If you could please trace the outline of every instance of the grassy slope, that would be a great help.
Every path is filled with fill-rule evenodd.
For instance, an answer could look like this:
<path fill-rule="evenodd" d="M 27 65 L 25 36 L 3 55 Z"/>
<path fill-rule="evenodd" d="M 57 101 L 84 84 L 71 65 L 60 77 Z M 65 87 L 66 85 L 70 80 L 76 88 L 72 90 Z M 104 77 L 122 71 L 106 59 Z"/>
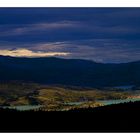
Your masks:
<path fill-rule="evenodd" d="M 9 82 L 7 83 L 0 83 L 0 105 L 27 105 L 40 104 L 45 106 L 43 110 L 54 109 L 67 109 L 75 107 L 81 108 L 82 107 L 90 107 L 98 106 L 101 105 L 97 103 L 96 100 L 113 99 L 124 99 L 131 95 L 132 93 L 127 91 L 128 92 L 117 90 L 112 89 L 104 90 L 83 88 L 69 87 L 59 86 L 49 86 L 41 85 L 33 83 L 13 82 Z M 80 101 L 84 101 L 86 102 L 82 104 L 73 106 L 65 103 L 74 102 L 78 102 Z M 136 90 L 133 94 L 138 93 Z"/>

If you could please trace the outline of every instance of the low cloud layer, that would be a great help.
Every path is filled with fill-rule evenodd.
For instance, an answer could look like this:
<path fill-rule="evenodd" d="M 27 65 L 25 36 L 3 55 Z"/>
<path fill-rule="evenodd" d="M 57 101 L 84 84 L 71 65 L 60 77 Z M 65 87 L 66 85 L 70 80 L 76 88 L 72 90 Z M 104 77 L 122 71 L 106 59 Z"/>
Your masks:
<path fill-rule="evenodd" d="M 0 50 L 0 55 L 6 56 L 19 57 L 44 57 L 59 56 L 65 56 L 69 55 L 69 53 L 63 52 L 43 52 L 39 51 L 35 52 L 27 49 L 17 49 L 15 50 Z"/>
<path fill-rule="evenodd" d="M 138 40 L 134 40 L 132 41 L 116 39 L 117 40 L 111 39 L 92 39 L 88 40 L 78 40 L 74 41 L 54 42 L 47 42 L 26 44 L 22 43 L 14 44 L 10 43 L 6 43 L 8 45 L 4 45 L 5 43 L 6 42 L 0 42 L 0 46 L 4 46 L 0 49 L 0 55 L 7 55 L 17 57 L 46 57 L 53 56 L 68 59 L 83 59 L 90 60 L 103 63 L 123 63 L 140 60 L 140 41 Z"/>

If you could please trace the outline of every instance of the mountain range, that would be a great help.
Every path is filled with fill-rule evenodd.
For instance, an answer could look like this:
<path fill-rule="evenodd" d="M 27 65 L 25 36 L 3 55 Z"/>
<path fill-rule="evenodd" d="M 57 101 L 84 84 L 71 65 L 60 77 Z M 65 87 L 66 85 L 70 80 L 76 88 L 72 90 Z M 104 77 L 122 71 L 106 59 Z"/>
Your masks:
<path fill-rule="evenodd" d="M 57 85 L 55 84 L 64 85 L 74 86 L 91 87 L 110 87 L 114 86 L 133 85 L 140 85 L 140 61 L 134 62 L 115 64 L 111 64 L 97 63 L 92 61 L 75 59 L 64 59 L 52 57 L 36 58 L 21 58 L 6 56 L 0 56 L 0 80 L 2 81 L 17 80 L 29 82 L 34 82 L 52 85 Z"/>

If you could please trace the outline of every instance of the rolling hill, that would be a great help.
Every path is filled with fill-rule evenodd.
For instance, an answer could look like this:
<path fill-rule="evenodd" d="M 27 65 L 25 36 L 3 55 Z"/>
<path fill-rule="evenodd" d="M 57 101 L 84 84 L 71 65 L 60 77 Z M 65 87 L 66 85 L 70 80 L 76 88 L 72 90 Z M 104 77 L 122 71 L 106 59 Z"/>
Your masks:
<path fill-rule="evenodd" d="M 56 85 L 68 85 L 72 86 L 93 87 L 109 87 L 113 86 L 134 85 L 140 85 L 140 61 L 127 63 L 117 64 L 109 64 L 97 63 L 92 61 L 73 59 L 64 59 L 49 57 L 51 58 L 20 58 L 5 56 L 0 56 L 0 80 L 2 81 L 17 80 L 29 82 L 33 82 Z"/>

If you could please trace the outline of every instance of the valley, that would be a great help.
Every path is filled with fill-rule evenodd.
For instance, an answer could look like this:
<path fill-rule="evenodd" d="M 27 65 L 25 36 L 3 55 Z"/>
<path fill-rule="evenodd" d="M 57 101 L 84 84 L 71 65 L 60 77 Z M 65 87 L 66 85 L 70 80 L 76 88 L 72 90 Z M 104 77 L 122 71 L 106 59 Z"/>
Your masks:
<path fill-rule="evenodd" d="M 46 85 L 34 83 L 25 83 L 22 81 L 11 81 L 7 82 L 1 82 L 0 85 L 0 107 L 3 108 L 16 109 L 20 111 L 32 110 L 39 111 L 37 110 L 50 111 L 64 111 L 76 108 L 85 108 L 92 107 L 92 108 L 106 105 L 109 103 L 125 102 L 139 100 L 140 91 L 138 87 L 134 89 L 132 89 L 126 90 L 113 87 L 109 88 L 93 88 L 77 87 L 57 85 Z"/>

